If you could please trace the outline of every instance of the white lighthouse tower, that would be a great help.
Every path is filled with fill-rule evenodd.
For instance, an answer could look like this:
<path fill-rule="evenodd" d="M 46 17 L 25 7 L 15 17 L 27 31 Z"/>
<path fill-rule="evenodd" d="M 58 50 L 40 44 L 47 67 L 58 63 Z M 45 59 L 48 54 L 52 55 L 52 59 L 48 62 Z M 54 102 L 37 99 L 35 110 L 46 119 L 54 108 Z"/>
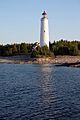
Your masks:
<path fill-rule="evenodd" d="M 45 11 L 42 13 L 43 17 L 41 19 L 41 25 L 40 38 L 40 45 L 41 47 L 47 45 L 48 49 L 49 47 L 49 35 L 48 24 L 48 20 L 47 13 Z"/>

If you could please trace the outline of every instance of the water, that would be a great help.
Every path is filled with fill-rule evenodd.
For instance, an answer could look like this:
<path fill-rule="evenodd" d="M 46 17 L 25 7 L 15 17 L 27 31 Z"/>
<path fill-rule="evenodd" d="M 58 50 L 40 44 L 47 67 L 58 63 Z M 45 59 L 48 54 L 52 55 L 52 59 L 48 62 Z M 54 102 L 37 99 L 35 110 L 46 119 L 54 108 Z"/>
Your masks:
<path fill-rule="evenodd" d="M 64 67 L 57 67 L 53 65 L 49 64 L 43 65 L 39 65 L 35 64 L 31 65 L 27 64 L 19 65 L 21 64 L 0 64 L 0 120 L 80 120 L 80 68 Z"/>

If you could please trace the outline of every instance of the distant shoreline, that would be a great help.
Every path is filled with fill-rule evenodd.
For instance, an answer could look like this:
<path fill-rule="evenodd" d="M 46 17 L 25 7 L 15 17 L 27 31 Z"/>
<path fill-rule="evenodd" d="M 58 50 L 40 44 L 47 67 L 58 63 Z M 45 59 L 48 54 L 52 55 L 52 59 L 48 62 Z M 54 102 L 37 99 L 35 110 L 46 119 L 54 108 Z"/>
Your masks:
<path fill-rule="evenodd" d="M 73 66 L 77 67 L 80 66 L 80 56 L 62 56 L 50 57 L 36 58 L 30 58 L 25 55 L 19 55 L 15 56 L 3 57 L 0 57 L 0 64 L 5 64 L 3 63 L 10 64 L 58 64 L 64 66 Z"/>

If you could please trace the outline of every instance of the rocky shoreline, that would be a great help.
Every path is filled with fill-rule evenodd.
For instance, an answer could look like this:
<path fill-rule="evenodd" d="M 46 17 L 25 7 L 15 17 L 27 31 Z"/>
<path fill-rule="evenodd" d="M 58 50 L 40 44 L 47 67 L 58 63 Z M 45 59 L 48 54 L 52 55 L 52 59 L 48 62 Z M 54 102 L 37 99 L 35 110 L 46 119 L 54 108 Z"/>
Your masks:
<path fill-rule="evenodd" d="M 80 67 L 80 56 L 63 56 L 49 57 L 35 58 L 31 58 L 24 55 L 19 55 L 21 56 L 16 56 L 4 57 L 0 57 L 0 64 L 4 63 L 9 64 L 57 64 L 63 66 L 69 66 Z"/>

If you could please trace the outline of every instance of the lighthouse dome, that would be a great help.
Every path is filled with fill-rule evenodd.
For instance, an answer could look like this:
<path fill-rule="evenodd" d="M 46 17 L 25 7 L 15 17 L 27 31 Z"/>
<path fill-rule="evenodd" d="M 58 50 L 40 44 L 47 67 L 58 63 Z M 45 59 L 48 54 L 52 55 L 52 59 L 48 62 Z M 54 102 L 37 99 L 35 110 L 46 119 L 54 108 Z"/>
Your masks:
<path fill-rule="evenodd" d="M 45 11 L 41 14 L 43 15 L 47 15 L 47 13 Z"/>

